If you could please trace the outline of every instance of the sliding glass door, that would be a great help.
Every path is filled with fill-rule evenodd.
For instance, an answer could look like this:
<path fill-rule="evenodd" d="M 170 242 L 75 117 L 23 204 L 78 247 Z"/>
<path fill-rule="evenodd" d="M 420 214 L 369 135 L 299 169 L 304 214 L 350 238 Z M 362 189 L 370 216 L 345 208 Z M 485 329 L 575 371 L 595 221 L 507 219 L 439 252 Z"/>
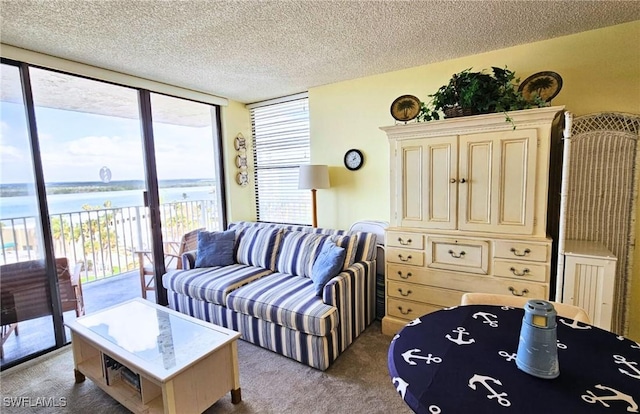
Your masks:
<path fill-rule="evenodd" d="M 222 224 L 221 185 L 220 172 L 216 166 L 221 164 L 217 158 L 218 126 L 218 107 L 152 93 L 150 96 L 153 122 L 153 133 L 163 235 L 165 241 L 179 241 L 182 235 L 191 230 L 202 228 L 210 230 L 220 230 Z"/>
<path fill-rule="evenodd" d="M 136 251 L 142 248 L 143 238 L 149 234 L 147 214 L 142 195 L 146 187 L 140 115 L 137 90 L 62 73 L 30 67 L 30 74 L 45 182 L 56 262 L 61 266 L 66 266 L 73 281 L 63 303 L 65 321 L 140 295 L 140 284 L 135 277 L 115 279 L 124 274 L 131 274 L 138 271 Z"/>
<path fill-rule="evenodd" d="M 225 223 L 220 150 L 219 110 L 216 106 L 155 94 L 147 90 L 127 87 L 27 65 L 23 63 L 2 59 L 1 109 L 2 123 L 0 150 L 0 289 L 2 293 L 2 370 L 47 350 L 64 345 L 69 339 L 62 322 L 144 294 L 147 299 L 166 305 L 167 297 L 160 280 L 165 268 L 164 253 L 188 231 L 198 228 L 221 229 Z M 148 283 L 153 290 L 143 290 L 143 283 Z"/>
<path fill-rule="evenodd" d="M 47 271 L 47 250 L 45 246 L 40 210 L 41 206 L 36 177 L 36 162 L 33 156 L 31 133 L 29 126 L 19 67 L 2 63 L 0 89 L 3 93 L 0 105 L 1 132 L 0 139 L 0 241 L 2 248 L 0 259 L 0 306 L 1 344 L 0 355 L 3 366 L 33 354 L 37 354 L 56 345 L 52 294 Z M 28 320 L 38 321 L 34 324 L 24 324 Z"/>

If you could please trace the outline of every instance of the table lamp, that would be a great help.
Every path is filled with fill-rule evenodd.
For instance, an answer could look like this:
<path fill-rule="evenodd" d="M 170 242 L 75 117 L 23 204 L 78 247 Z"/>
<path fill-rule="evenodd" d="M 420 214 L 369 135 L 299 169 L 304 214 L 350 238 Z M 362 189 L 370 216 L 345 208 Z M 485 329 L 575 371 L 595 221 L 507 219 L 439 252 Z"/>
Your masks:
<path fill-rule="evenodd" d="M 316 189 L 326 189 L 330 187 L 328 167 L 327 165 L 300 165 L 299 170 L 299 174 L 298 189 L 310 189 L 312 193 L 312 207 L 313 227 L 317 227 Z"/>

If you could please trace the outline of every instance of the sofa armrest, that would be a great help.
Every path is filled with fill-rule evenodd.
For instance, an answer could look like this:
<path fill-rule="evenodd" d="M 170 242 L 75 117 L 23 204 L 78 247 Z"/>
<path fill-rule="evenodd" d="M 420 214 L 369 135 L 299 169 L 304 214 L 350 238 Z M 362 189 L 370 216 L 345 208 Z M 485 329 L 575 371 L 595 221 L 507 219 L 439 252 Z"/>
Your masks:
<path fill-rule="evenodd" d="M 337 307 L 340 321 L 339 330 L 339 348 L 341 352 L 349 346 L 353 341 L 375 318 L 375 288 L 376 284 L 375 271 L 375 260 L 356 262 L 329 281 L 323 289 L 323 300 L 326 304 Z"/>
<path fill-rule="evenodd" d="M 191 250 L 193 251 L 188 251 L 183 253 L 182 256 L 182 269 L 185 270 L 194 269 L 195 267 L 196 256 L 197 250 Z"/>

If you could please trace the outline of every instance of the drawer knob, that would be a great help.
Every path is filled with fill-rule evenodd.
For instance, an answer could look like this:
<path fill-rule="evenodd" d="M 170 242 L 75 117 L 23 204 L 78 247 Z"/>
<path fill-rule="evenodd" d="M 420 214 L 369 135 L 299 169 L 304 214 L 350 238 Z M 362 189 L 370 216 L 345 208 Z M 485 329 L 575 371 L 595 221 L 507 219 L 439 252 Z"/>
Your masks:
<path fill-rule="evenodd" d="M 467 182 L 468 181 L 464 178 L 462 178 L 461 180 L 460 178 L 460 183 L 464 183 L 463 184 Z"/>
<path fill-rule="evenodd" d="M 510 288 L 508 288 L 512 295 L 517 296 L 524 296 L 529 293 L 528 289 L 523 289 L 521 293 L 518 293 L 516 289 L 511 286 L 508 287 Z"/>
<path fill-rule="evenodd" d="M 518 249 L 512 248 L 510 250 L 514 255 L 519 257 L 523 257 L 527 255 L 531 252 L 530 249 L 526 248 L 523 252 L 524 253 L 519 253 Z"/>
<path fill-rule="evenodd" d="M 402 245 L 410 245 L 412 243 L 412 239 L 407 239 L 406 243 L 400 236 L 398 239 L 398 242 Z"/>
<path fill-rule="evenodd" d="M 510 270 L 514 275 L 519 276 L 524 276 L 526 275 L 531 271 L 527 268 L 523 269 L 523 271 L 522 272 L 518 272 L 514 267 L 511 267 Z"/>
<path fill-rule="evenodd" d="M 405 279 L 407 279 L 412 276 L 412 274 L 411 272 L 407 272 L 406 276 L 402 274 L 402 271 L 398 271 L 397 274 L 398 274 L 400 278 Z"/>
<path fill-rule="evenodd" d="M 410 295 L 412 292 L 411 290 L 407 290 L 407 293 L 404 293 L 401 288 L 398 288 L 398 292 L 403 296 L 405 297 Z"/>
<path fill-rule="evenodd" d="M 455 183 L 458 181 L 454 178 L 451 178 L 450 181 L 450 183 Z"/>
<path fill-rule="evenodd" d="M 449 250 L 448 253 L 454 258 L 461 258 L 467 253 L 464 251 L 462 251 L 458 254 L 456 254 L 453 250 Z"/>
<path fill-rule="evenodd" d="M 403 254 L 398 254 L 399 261 L 400 260 L 404 262 L 409 262 L 413 256 L 409 255 L 405 258 L 401 255 Z"/>
<path fill-rule="evenodd" d="M 398 308 L 401 314 L 406 315 L 410 314 L 412 311 L 412 309 L 408 308 L 405 312 L 401 306 L 398 306 Z"/>

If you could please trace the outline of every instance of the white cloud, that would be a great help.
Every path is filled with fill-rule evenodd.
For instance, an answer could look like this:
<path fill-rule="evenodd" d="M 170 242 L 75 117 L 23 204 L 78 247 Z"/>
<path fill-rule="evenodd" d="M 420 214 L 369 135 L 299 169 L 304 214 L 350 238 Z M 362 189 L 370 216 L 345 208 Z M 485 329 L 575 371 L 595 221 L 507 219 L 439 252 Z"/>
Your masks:
<path fill-rule="evenodd" d="M 24 153 L 19 149 L 13 146 L 4 145 L 0 145 L 0 155 L 2 162 L 20 161 L 24 161 Z"/>
<path fill-rule="evenodd" d="M 54 140 L 54 136 L 52 134 L 46 133 L 38 132 L 39 141 L 41 142 L 46 141 L 50 141 Z"/>
<path fill-rule="evenodd" d="M 99 181 L 99 171 L 104 165 L 112 170 L 112 180 L 144 179 L 142 150 L 140 138 L 128 138 L 116 136 L 88 136 L 79 139 L 67 142 L 62 145 L 56 145 L 52 142 L 42 148 L 42 157 L 45 179 L 50 182 L 67 181 Z"/>
<path fill-rule="evenodd" d="M 31 160 L 24 151 L 16 147 L 8 145 L 0 145 L 0 182 L 5 183 L 10 183 L 27 182 L 32 181 L 33 173 L 32 164 Z"/>
<path fill-rule="evenodd" d="M 213 145 L 213 139 L 209 128 L 193 128 L 185 129 L 181 128 L 171 133 L 161 133 L 159 127 L 154 137 L 155 141 L 158 176 L 161 179 L 184 178 L 207 178 L 215 176 L 215 163 Z"/>
<path fill-rule="evenodd" d="M 41 135 L 39 143 L 45 178 L 46 182 L 91 181 L 100 181 L 99 171 L 104 165 L 112 171 L 112 181 L 127 180 L 144 180 L 144 163 L 141 137 L 135 134 L 125 136 L 91 135 L 64 142 L 50 134 Z M 213 144 L 210 130 L 204 129 L 179 130 L 180 133 L 164 134 L 158 129 L 158 133 L 155 137 L 156 159 L 159 179 L 193 178 L 208 178 L 215 176 L 215 160 L 213 154 Z M 4 139 L 0 146 L 0 158 L 2 162 L 3 180 L 9 181 L 23 181 L 32 175 L 31 168 L 24 167 L 31 165 L 31 157 L 28 149 L 9 145 Z M 1 127 L 4 134 L 11 127 L 3 121 Z"/>

